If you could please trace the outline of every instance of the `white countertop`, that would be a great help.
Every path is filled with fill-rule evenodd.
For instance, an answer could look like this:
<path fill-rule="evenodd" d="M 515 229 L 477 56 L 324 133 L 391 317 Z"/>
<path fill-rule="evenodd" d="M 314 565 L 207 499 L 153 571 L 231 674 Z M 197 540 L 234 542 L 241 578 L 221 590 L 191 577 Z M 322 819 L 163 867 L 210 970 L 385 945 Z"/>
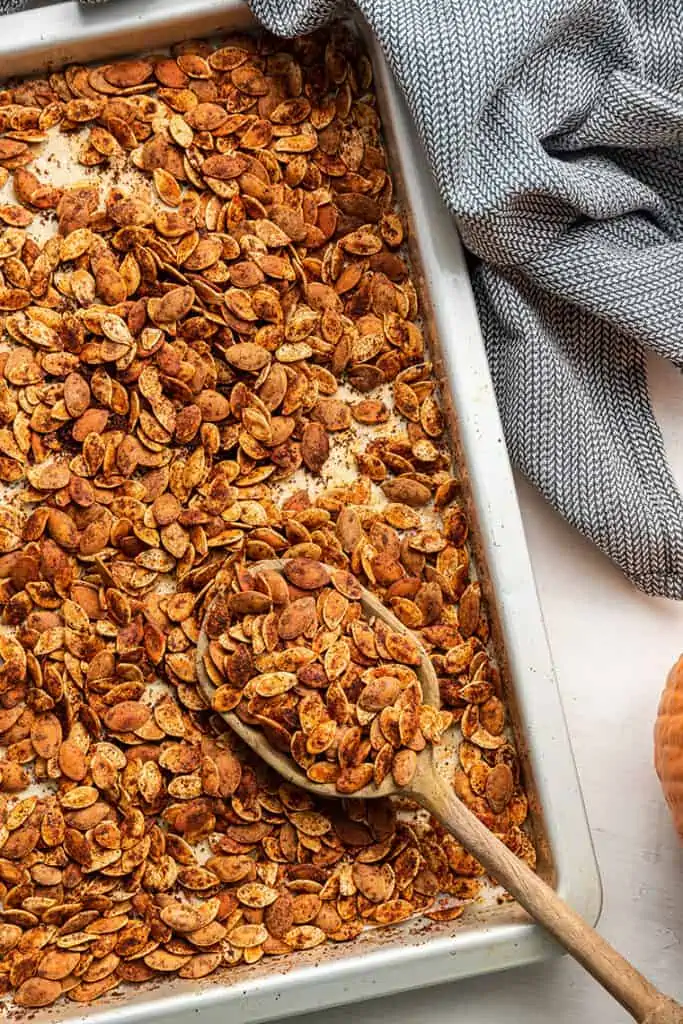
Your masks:
<path fill-rule="evenodd" d="M 526 482 L 518 478 L 517 483 L 533 565 L 603 881 L 604 907 L 598 929 L 663 990 L 683 1001 L 683 847 L 678 844 L 653 768 L 652 729 L 659 696 L 668 668 L 683 649 L 683 604 L 649 598 L 636 591 L 600 553 L 564 523 Z M 300 1024 L 348 1024 L 349 1020 L 372 1024 L 450 1023 L 457 1020 L 477 1024 L 621 1024 L 630 1018 L 576 965 L 566 957 L 539 965 L 299 1017 Z M 676 475 L 683 482 L 683 378 L 671 367 L 652 365 L 652 390 Z"/>

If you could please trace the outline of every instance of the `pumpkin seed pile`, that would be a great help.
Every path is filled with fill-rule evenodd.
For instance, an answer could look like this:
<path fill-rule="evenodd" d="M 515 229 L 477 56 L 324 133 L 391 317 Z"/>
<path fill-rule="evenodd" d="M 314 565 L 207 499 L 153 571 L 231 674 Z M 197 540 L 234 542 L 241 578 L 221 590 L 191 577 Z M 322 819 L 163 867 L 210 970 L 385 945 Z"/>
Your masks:
<path fill-rule="evenodd" d="M 487 653 L 488 624 L 470 564 L 467 520 L 445 439 L 442 413 L 420 326 L 416 294 L 402 250 L 403 225 L 394 203 L 367 58 L 341 29 L 287 43 L 263 37 L 185 43 L 169 53 L 92 67 L 74 66 L 0 91 L 0 176 L 15 201 L 0 204 L 0 299 L 5 341 L 0 359 L 0 478 L 7 490 L 0 521 L 0 987 L 24 1007 L 48 1006 L 62 995 L 86 1004 L 121 985 L 173 974 L 197 980 L 220 968 L 355 938 L 366 925 L 390 925 L 422 912 L 439 921 L 454 919 L 479 891 L 482 869 L 453 839 L 387 800 L 321 803 L 283 783 L 243 750 L 198 691 L 193 657 L 203 613 L 218 592 L 241 592 L 251 563 L 275 557 L 326 563 L 368 585 L 425 644 L 440 678 L 443 703 L 463 731 L 453 785 L 463 800 L 519 855 L 534 862 L 517 754 L 508 738 L 498 670 Z M 304 670 L 310 685 L 331 674 L 336 722 L 359 683 L 346 654 L 362 668 L 358 707 L 394 696 L 394 682 L 375 684 L 367 629 L 333 579 L 315 608 L 333 639 Z M 338 751 L 367 771 L 400 770 L 378 733 L 408 750 L 445 724 L 422 713 L 409 667 L 391 639 L 374 633 L 378 654 L 390 653 L 401 694 L 370 723 L 370 752 L 353 731 Z M 55 138 L 69 145 L 72 185 L 58 188 L 39 156 Z M 299 707 L 301 729 L 291 735 L 303 761 L 322 743 Z M 253 610 L 239 625 L 255 650 L 268 631 Z M 343 450 L 355 464 L 355 480 L 335 479 L 335 459 Z M 230 676 L 236 655 L 215 643 L 216 666 Z"/>
<path fill-rule="evenodd" d="M 219 713 L 234 711 L 246 724 L 260 727 L 271 745 L 291 756 L 314 783 L 334 784 L 340 794 L 353 794 L 372 783 L 379 787 L 390 773 L 397 786 L 408 787 L 417 769 L 417 754 L 429 743 L 438 743 L 454 716 L 423 703 L 422 686 L 414 668 L 421 663 L 420 649 L 409 634 L 389 629 L 384 622 L 363 615 L 359 582 L 345 569 L 329 569 L 319 561 L 301 557 L 286 560 L 283 572 L 268 568 L 243 571 L 240 591 L 217 597 L 206 616 L 207 636 L 215 638 L 203 660 L 209 679 L 216 684 L 211 706 Z"/>

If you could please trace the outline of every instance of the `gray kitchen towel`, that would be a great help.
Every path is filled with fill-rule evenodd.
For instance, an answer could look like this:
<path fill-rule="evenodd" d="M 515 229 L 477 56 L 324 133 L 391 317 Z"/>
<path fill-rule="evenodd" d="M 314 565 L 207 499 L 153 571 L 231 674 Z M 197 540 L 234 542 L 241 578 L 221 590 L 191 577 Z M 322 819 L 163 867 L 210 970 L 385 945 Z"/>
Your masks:
<path fill-rule="evenodd" d="M 358 7 L 377 36 L 410 107 L 439 188 L 471 255 L 475 294 L 508 446 L 513 460 L 567 520 L 597 544 L 636 585 L 648 593 L 683 599 L 683 501 L 667 464 L 663 441 L 648 399 L 645 360 L 648 348 L 683 367 L 683 8 L 681 0 L 358 0 Z M 250 0 L 255 17 L 278 35 L 294 35 L 315 29 L 341 11 L 336 0 Z M 0 0 L 0 9 L 21 6 L 21 0 Z"/>

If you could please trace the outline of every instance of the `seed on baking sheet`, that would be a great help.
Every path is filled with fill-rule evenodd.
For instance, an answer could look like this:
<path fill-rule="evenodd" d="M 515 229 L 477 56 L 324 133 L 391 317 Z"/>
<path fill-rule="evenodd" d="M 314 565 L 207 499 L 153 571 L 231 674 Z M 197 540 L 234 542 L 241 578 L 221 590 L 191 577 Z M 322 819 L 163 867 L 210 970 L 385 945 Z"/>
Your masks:
<path fill-rule="evenodd" d="M 63 462 L 40 463 L 28 469 L 27 473 L 27 477 L 32 486 L 39 490 L 58 490 L 68 485 L 70 477 L 69 469 L 67 464 Z"/>
<path fill-rule="evenodd" d="M 178 972 L 179 977 L 187 979 L 199 979 L 207 976 L 219 967 L 223 959 L 221 952 L 209 952 L 199 954 L 194 956 L 181 967 Z"/>
<path fill-rule="evenodd" d="M 291 928 L 283 935 L 283 940 L 291 949 L 300 950 L 312 949 L 324 942 L 326 938 L 325 932 L 321 929 L 313 925 L 299 925 Z"/>
<path fill-rule="evenodd" d="M 38 965 L 38 973 L 41 977 L 52 980 L 58 981 L 66 977 L 73 972 L 80 962 L 80 953 L 60 950 L 52 950 L 44 955 L 41 959 Z"/>
<path fill-rule="evenodd" d="M 236 927 L 229 931 L 227 937 L 229 942 L 234 946 L 238 948 L 251 948 L 260 945 L 266 941 L 268 937 L 268 932 L 264 926 L 256 924 L 243 924 Z"/>
<path fill-rule="evenodd" d="M 19 985 L 14 997 L 17 1005 L 28 1008 L 40 1008 L 53 1004 L 62 992 L 62 987 L 58 980 L 38 977 L 29 977 Z"/>

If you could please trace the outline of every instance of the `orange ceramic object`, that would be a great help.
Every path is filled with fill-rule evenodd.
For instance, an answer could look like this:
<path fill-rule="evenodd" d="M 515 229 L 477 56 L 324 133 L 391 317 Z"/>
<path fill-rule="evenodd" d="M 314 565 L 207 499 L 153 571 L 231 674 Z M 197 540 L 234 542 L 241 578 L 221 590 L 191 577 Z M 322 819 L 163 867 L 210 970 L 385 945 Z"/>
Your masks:
<path fill-rule="evenodd" d="M 655 766 L 679 834 L 683 840 L 683 654 L 670 671 L 660 703 L 655 728 Z"/>

